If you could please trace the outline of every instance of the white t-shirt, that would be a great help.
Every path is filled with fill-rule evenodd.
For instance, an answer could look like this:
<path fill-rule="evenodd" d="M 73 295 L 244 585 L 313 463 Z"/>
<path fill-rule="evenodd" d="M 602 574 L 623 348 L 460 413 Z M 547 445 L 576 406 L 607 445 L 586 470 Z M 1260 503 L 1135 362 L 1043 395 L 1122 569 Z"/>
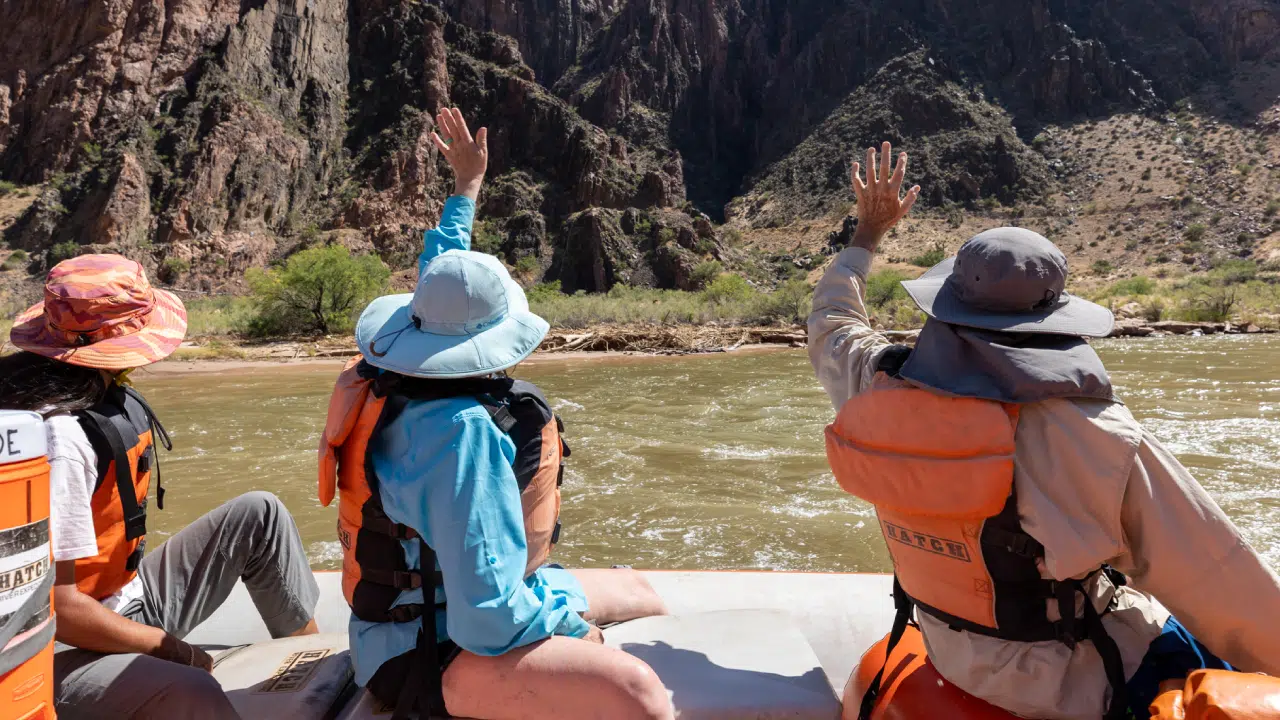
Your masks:
<path fill-rule="evenodd" d="M 92 513 L 91 498 L 97 484 L 97 456 L 79 421 L 74 416 L 60 415 L 46 419 L 51 489 L 51 526 L 54 561 L 59 562 L 70 561 L 97 556 L 99 552 Z M 117 613 L 130 602 L 143 596 L 140 577 L 135 577 L 115 594 L 101 601 L 104 606 Z"/>

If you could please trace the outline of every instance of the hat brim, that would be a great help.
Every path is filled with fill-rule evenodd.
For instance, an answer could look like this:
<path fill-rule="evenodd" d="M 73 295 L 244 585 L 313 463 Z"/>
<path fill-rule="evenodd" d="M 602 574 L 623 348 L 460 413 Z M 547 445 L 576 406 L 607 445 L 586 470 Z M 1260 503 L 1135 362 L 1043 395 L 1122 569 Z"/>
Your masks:
<path fill-rule="evenodd" d="M 187 324 L 187 314 L 183 303 L 175 294 L 154 288 L 155 304 L 143 327 L 131 334 L 109 338 L 84 346 L 68 347 L 48 331 L 43 302 L 38 303 L 18 316 L 10 332 L 10 342 L 17 348 L 68 364 L 111 371 L 125 370 L 149 365 L 164 359 L 173 353 L 185 339 Z"/>
<path fill-rule="evenodd" d="M 481 376 L 507 369 L 521 362 L 538 348 L 550 328 L 544 319 L 528 311 L 515 311 L 501 322 L 480 332 L 463 335 L 443 335 L 421 331 L 414 326 L 409 312 L 413 294 L 400 294 L 381 297 L 373 301 L 362 314 L 356 328 L 356 342 L 366 361 L 375 367 L 414 377 L 441 379 Z M 372 351 L 376 340 L 376 352 Z"/>
<path fill-rule="evenodd" d="M 1034 312 L 1006 313 L 987 311 L 963 304 L 947 281 L 951 274 L 956 258 L 951 257 L 935 266 L 916 280 L 903 281 L 902 285 L 919 308 L 929 316 L 945 323 L 980 329 L 1016 333 L 1053 334 L 1087 337 L 1104 337 L 1110 334 L 1114 326 L 1114 316 L 1108 309 L 1079 297 L 1064 293 L 1056 307 Z"/>

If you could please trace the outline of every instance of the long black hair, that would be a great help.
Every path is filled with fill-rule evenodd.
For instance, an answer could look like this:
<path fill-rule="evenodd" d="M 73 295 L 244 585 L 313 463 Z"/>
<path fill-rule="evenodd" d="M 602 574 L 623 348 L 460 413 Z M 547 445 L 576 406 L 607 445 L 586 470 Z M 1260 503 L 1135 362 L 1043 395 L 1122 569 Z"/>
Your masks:
<path fill-rule="evenodd" d="M 56 361 L 30 352 L 23 351 L 0 357 L 0 409 L 35 411 L 47 417 L 87 409 L 99 403 L 107 392 L 107 383 L 99 370 Z"/>

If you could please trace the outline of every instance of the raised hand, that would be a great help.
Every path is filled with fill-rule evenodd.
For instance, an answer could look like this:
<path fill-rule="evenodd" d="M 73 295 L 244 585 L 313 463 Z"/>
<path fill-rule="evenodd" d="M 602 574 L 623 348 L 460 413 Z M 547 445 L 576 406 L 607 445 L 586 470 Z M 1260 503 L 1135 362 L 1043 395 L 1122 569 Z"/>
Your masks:
<path fill-rule="evenodd" d="M 443 108 L 436 117 L 438 132 L 432 132 L 431 137 L 433 142 L 455 173 L 455 193 L 476 200 L 486 172 L 488 161 L 487 128 L 481 127 L 473 137 L 459 108 Z"/>
<path fill-rule="evenodd" d="M 852 166 L 852 185 L 857 202 L 858 218 L 859 222 L 851 245 L 875 252 L 883 236 L 908 213 L 919 195 L 920 186 L 913 186 L 903 198 L 901 192 L 909 158 L 905 152 L 899 154 L 897 165 L 890 171 L 891 144 L 886 141 L 882 146 L 877 170 L 877 156 L 875 147 L 868 148 L 866 158 L 867 165 L 866 182 L 861 178 L 861 164 L 855 161 Z"/>

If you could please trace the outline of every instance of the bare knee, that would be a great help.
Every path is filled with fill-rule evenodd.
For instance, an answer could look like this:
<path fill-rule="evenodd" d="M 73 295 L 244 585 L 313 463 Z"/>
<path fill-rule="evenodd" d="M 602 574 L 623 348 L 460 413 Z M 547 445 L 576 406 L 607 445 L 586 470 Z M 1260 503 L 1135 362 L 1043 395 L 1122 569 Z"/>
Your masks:
<path fill-rule="evenodd" d="M 664 601 L 641 572 L 630 569 L 618 569 L 619 577 L 619 584 L 625 587 L 626 593 L 635 605 L 635 617 L 641 617 L 670 614 Z"/>
<path fill-rule="evenodd" d="M 257 518 L 269 518 L 287 511 L 283 504 L 275 494 L 262 490 L 256 490 L 241 495 L 230 501 L 237 513 Z"/>
<path fill-rule="evenodd" d="M 628 656 L 620 661 L 615 671 L 615 686 L 620 695 L 619 699 L 623 716 L 630 720 L 671 720 L 674 716 L 673 708 L 666 688 L 651 667 L 637 658 Z"/>

